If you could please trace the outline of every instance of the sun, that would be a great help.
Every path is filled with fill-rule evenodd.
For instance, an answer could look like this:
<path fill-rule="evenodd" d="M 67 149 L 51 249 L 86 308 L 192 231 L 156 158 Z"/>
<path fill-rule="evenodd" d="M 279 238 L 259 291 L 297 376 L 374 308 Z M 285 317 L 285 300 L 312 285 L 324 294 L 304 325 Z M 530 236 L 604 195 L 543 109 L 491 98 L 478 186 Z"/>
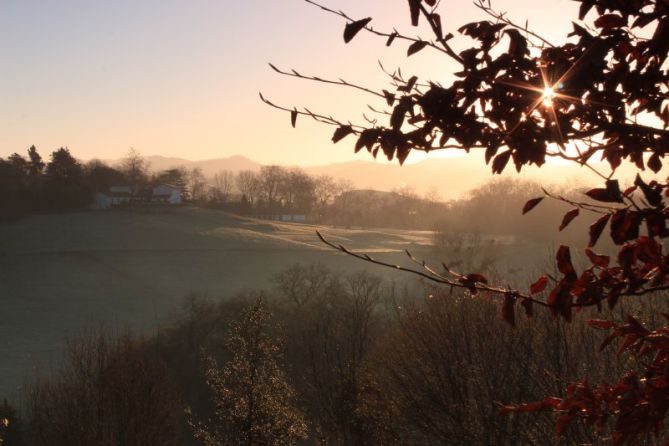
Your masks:
<path fill-rule="evenodd" d="M 548 107 L 552 107 L 554 99 L 557 97 L 557 93 L 555 92 L 554 88 L 550 86 L 546 86 L 543 91 L 542 94 L 542 99 L 544 106 Z"/>

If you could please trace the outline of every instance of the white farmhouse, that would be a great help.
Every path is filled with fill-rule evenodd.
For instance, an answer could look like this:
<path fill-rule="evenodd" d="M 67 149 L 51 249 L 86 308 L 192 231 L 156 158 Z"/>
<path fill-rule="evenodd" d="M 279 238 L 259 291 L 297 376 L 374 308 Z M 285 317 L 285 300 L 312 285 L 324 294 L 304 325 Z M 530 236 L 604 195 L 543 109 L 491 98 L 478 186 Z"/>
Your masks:
<path fill-rule="evenodd" d="M 97 210 L 108 209 L 118 206 L 126 205 L 130 204 L 132 197 L 131 188 L 127 186 L 111 186 L 108 192 L 99 192 L 95 194 L 93 202 L 90 207 Z"/>
<path fill-rule="evenodd" d="M 155 202 L 174 204 L 181 204 L 182 202 L 181 189 L 178 187 L 166 184 L 160 184 L 153 187 L 151 200 Z"/>
<path fill-rule="evenodd" d="M 99 192 L 95 194 L 93 202 L 89 208 L 97 210 L 110 209 L 112 205 L 112 201 L 110 195 L 107 193 L 101 193 Z"/>

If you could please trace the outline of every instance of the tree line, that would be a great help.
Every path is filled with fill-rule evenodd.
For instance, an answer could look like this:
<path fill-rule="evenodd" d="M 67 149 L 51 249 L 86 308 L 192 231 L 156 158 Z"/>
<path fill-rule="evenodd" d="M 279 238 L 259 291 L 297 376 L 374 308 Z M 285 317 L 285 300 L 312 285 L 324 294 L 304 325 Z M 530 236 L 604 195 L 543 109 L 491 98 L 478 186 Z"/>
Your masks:
<path fill-rule="evenodd" d="M 156 184 L 171 184 L 181 190 L 183 200 L 196 204 L 222 208 L 245 214 L 263 215 L 274 214 L 305 214 L 313 221 L 342 225 L 381 226 L 388 222 L 398 227 L 413 228 L 424 224 L 426 215 L 434 205 L 434 200 L 422 198 L 406 187 L 389 193 L 379 192 L 375 200 L 370 200 L 367 194 L 356 192 L 349 181 L 326 176 L 311 176 L 301 168 L 272 165 L 262 166 L 258 171 L 244 170 L 237 172 L 222 170 L 208 179 L 201 168 L 175 167 L 158 172 L 151 172 L 149 164 L 136 150 L 131 149 L 118 165 L 112 166 L 100 160 L 82 162 L 75 158 L 68 148 L 60 148 L 52 152 L 46 161 L 34 146 L 30 146 L 26 157 L 16 153 L 0 160 L 0 217 L 10 218 L 41 211 L 55 211 L 81 208 L 91 204 L 96 193 L 109 191 L 111 186 L 128 186 L 135 202 L 148 199 L 147 188 Z"/>
<path fill-rule="evenodd" d="M 108 192 L 111 186 L 128 186 L 136 201 L 143 201 L 150 185 L 163 183 L 173 185 L 180 189 L 184 200 L 196 203 L 214 205 L 229 202 L 234 194 L 240 196 L 245 206 L 241 209 L 251 212 L 281 212 L 320 213 L 343 191 L 352 188 L 346 181 L 337 181 L 328 176 L 312 177 L 299 168 L 286 168 L 278 166 L 263 166 L 259 172 L 249 171 L 234 172 L 225 170 L 220 171 L 211 178 L 206 177 L 201 168 L 174 167 L 160 172 L 151 172 L 149 164 L 132 148 L 116 167 L 99 160 L 94 160 L 84 163 L 75 158 L 68 148 L 59 148 L 51 153 L 48 160 L 43 159 L 35 146 L 30 146 L 26 156 L 15 153 L 5 158 L 0 158 L 0 217 L 16 217 L 30 212 L 75 209 L 90 205 L 96 192 Z"/>

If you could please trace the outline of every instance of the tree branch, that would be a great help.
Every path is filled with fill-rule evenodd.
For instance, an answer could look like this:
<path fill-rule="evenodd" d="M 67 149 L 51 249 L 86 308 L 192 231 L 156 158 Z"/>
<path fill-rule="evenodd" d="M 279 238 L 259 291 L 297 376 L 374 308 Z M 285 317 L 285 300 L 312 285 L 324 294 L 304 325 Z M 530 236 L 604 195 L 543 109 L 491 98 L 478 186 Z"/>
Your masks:
<path fill-rule="evenodd" d="M 362 86 L 350 83 L 342 79 L 334 80 L 320 78 L 315 76 L 303 75 L 293 69 L 291 72 L 284 71 L 278 68 L 271 63 L 267 64 L 276 72 L 283 75 L 296 78 L 329 84 L 348 87 L 362 91 L 381 98 L 385 99 L 384 94 L 375 91 Z"/>
<path fill-rule="evenodd" d="M 494 18 L 499 21 L 524 32 L 529 35 L 539 40 L 550 47 L 555 47 L 552 43 L 537 33 L 530 30 L 527 25 L 521 26 L 515 23 L 506 17 L 506 13 L 498 12 L 492 9 L 490 1 L 488 1 L 488 5 L 484 0 L 475 0 L 474 3 L 475 6 L 483 11 L 488 15 Z"/>
<path fill-rule="evenodd" d="M 455 56 L 455 60 L 461 63 L 462 62 L 461 58 L 451 51 L 445 49 L 431 41 L 425 41 L 419 38 L 414 38 L 401 34 L 395 30 L 391 33 L 379 31 L 368 25 L 363 28 L 370 33 L 381 37 L 397 39 L 414 43 L 417 42 L 425 42 L 426 46 L 430 47 L 451 57 Z M 356 21 L 342 11 L 336 11 L 326 7 L 312 0 L 304 0 L 304 1 L 325 11 L 332 14 L 337 15 L 351 22 Z"/>
<path fill-rule="evenodd" d="M 260 99 L 266 104 L 274 108 L 291 113 L 296 113 L 299 115 L 307 116 L 318 122 L 335 126 L 350 126 L 352 130 L 352 133 L 358 134 L 367 127 L 349 123 L 344 123 L 331 116 L 327 116 L 315 113 L 306 108 L 302 110 L 295 108 L 291 109 L 283 106 L 278 105 L 270 101 L 263 96 L 262 93 L 259 93 Z"/>
<path fill-rule="evenodd" d="M 480 282 L 464 283 L 452 280 L 436 272 L 425 264 L 420 265 L 428 272 L 425 272 L 402 266 L 389 263 L 374 259 L 366 254 L 361 254 L 351 251 L 342 245 L 337 245 L 329 241 L 318 231 L 315 231 L 317 235 L 322 242 L 328 246 L 336 250 L 361 260 L 374 264 L 414 274 L 436 283 L 453 287 L 486 292 L 502 295 L 511 295 L 516 298 L 530 301 L 544 307 L 550 307 L 547 303 L 536 299 L 528 295 L 514 290 L 491 286 Z M 443 264 L 448 273 L 460 279 L 464 279 L 467 277 L 452 271 Z M 415 258 L 407 251 L 409 258 L 415 261 Z"/>

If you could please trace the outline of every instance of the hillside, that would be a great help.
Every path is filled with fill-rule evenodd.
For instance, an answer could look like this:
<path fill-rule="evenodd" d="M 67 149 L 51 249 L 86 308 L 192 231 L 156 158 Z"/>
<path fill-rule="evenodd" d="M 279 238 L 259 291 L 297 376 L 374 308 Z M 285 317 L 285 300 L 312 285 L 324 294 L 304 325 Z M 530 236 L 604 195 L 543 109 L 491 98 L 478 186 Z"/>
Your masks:
<path fill-rule="evenodd" d="M 360 263 L 324 248 L 315 235 L 315 227 L 307 225 L 282 224 L 235 217 L 219 211 L 190 208 L 153 209 L 149 211 L 130 211 L 82 212 L 36 215 L 12 224 L 0 225 L 0 291 L 0 397 L 14 392 L 30 369 L 50 370 L 66 337 L 84 328 L 104 324 L 120 328 L 127 327 L 140 330 L 151 330 L 176 309 L 187 294 L 198 293 L 214 298 L 223 298 L 248 288 L 269 287 L 275 274 L 294 262 L 321 262 L 336 270 L 374 269 L 375 273 L 390 276 L 394 271 Z M 401 233 L 397 231 L 363 231 L 325 228 L 325 232 L 339 242 L 368 251 L 376 251 L 381 257 L 398 261 L 404 259 L 400 249 L 427 242 L 428 233 Z"/>

